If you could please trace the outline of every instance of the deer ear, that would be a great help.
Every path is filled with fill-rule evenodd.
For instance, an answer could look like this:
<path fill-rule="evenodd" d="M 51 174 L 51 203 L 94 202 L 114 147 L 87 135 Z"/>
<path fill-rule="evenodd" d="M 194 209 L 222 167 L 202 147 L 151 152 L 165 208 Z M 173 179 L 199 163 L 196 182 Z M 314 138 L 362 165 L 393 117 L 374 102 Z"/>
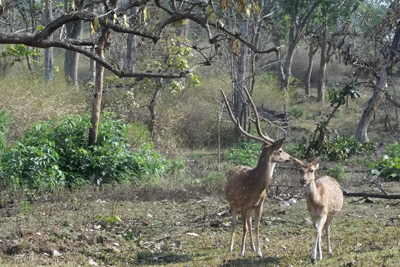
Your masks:
<path fill-rule="evenodd" d="M 283 137 L 283 139 L 279 139 L 277 140 L 273 143 L 271 145 L 272 150 L 275 151 L 280 149 L 283 143 L 284 139 Z"/>
<path fill-rule="evenodd" d="M 315 166 L 316 170 L 319 166 L 319 163 L 321 159 L 320 157 L 317 157 L 311 164 Z"/>

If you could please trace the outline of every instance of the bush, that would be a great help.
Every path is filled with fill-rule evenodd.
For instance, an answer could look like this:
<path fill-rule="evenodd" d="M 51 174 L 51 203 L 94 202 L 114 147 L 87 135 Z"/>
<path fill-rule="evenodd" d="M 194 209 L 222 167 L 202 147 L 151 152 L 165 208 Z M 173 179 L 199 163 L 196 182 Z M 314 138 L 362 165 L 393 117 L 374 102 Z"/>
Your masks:
<path fill-rule="evenodd" d="M 372 141 L 365 145 L 357 141 L 353 137 L 345 136 L 338 136 L 336 137 L 327 137 L 324 142 L 321 156 L 323 160 L 336 161 L 343 161 L 347 159 L 351 156 L 358 154 L 364 151 L 372 151 L 376 145 Z M 305 156 L 309 141 L 310 140 L 303 136 L 301 144 L 288 146 L 287 145 L 286 149 L 289 153 L 296 157 L 303 157 Z M 311 155 L 311 157 L 315 157 L 315 155 Z"/>
<path fill-rule="evenodd" d="M 396 142 L 390 145 L 389 145 L 385 148 L 385 152 L 386 152 L 376 163 L 372 165 L 373 169 L 370 171 L 374 174 L 378 174 L 382 177 L 384 177 L 390 180 L 395 180 L 399 181 L 400 179 L 400 142 Z"/>
<path fill-rule="evenodd" d="M 322 153 L 325 158 L 331 161 L 343 161 L 347 159 L 351 156 L 360 153 L 364 149 L 363 145 L 352 137 L 346 136 L 339 136 L 331 138 L 326 138 L 323 147 Z"/>
<path fill-rule="evenodd" d="M 5 150 L 7 146 L 7 135 L 10 123 L 10 117 L 9 113 L 5 110 L 0 110 L 0 157 Z"/>
<path fill-rule="evenodd" d="M 345 175 L 346 172 L 344 166 L 340 165 L 336 165 L 328 169 L 327 172 L 328 175 L 333 177 L 337 179 L 339 181 L 343 179 Z"/>
<path fill-rule="evenodd" d="M 290 108 L 289 114 L 293 117 L 297 119 L 300 118 L 304 118 L 306 116 L 306 112 L 307 113 L 305 108 L 300 107 L 296 106 L 294 106 Z"/>
<path fill-rule="evenodd" d="M 228 159 L 232 165 L 243 165 L 252 166 L 252 167 L 256 166 L 259 156 L 261 152 L 261 147 L 260 143 L 251 140 L 245 139 L 241 139 L 236 143 L 235 147 L 230 150 L 227 154 Z"/>
<path fill-rule="evenodd" d="M 135 152 L 130 152 L 125 124 L 112 118 L 112 114 L 104 113 L 99 125 L 98 142 L 96 146 L 88 146 L 88 133 L 90 125 L 90 116 L 80 117 L 76 116 L 64 118 L 59 121 L 42 122 L 31 127 L 21 142 L 16 143 L 14 147 L 3 156 L 2 161 L 5 176 L 13 187 L 23 186 L 36 189 L 52 189 L 64 186 L 74 187 L 93 182 L 98 184 L 104 183 L 130 181 L 134 177 L 138 179 L 146 175 L 162 175 L 174 170 L 184 168 L 184 164 L 180 162 L 173 162 L 162 159 L 161 155 L 151 150 L 151 145 L 145 145 Z"/>

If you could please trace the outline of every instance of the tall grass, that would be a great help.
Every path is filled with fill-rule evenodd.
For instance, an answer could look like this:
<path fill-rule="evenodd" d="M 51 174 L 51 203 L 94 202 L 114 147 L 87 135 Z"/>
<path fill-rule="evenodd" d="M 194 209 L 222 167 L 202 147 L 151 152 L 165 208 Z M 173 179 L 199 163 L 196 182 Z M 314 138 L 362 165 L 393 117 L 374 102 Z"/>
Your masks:
<path fill-rule="evenodd" d="M 21 138 L 29 126 L 37 122 L 52 119 L 66 115 L 81 114 L 88 109 L 88 105 L 89 93 L 81 88 L 73 87 L 66 83 L 59 73 L 54 82 L 49 83 L 42 78 L 31 74 L 11 74 L 4 77 L 0 78 L 0 110 L 7 110 L 12 118 L 8 138 L 11 142 Z"/>

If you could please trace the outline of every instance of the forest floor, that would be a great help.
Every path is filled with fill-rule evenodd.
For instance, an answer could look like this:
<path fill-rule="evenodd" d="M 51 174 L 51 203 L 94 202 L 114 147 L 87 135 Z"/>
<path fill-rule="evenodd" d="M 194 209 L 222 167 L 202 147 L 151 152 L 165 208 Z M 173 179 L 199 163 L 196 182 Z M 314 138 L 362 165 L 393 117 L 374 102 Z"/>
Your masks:
<path fill-rule="evenodd" d="M 184 266 L 311 266 L 310 257 L 313 240 L 313 230 L 301 189 L 295 195 L 296 203 L 289 205 L 288 201 L 293 195 L 282 194 L 268 198 L 265 205 L 260 230 L 260 236 L 263 258 L 258 258 L 247 243 L 245 256 L 239 256 L 239 248 L 241 241 L 241 225 L 238 226 L 234 251 L 228 254 L 228 245 L 231 231 L 230 222 L 231 218 L 225 201 L 220 190 L 215 193 L 209 194 L 199 188 L 176 188 L 172 190 L 150 187 L 117 186 L 101 190 L 89 190 L 59 193 L 32 203 L 27 201 L 11 202 L 0 210 L 0 266 Z M 361 198 L 346 197 L 344 207 L 334 220 L 331 229 L 331 240 L 333 255 L 326 255 L 325 238 L 323 244 L 323 259 L 319 266 L 398 266 L 400 243 L 400 200 L 373 199 L 371 202 Z M 349 184 L 345 186 L 353 192 L 370 192 L 374 190 L 366 183 Z M 400 183 L 382 183 L 383 189 L 391 193 L 400 192 Z"/>

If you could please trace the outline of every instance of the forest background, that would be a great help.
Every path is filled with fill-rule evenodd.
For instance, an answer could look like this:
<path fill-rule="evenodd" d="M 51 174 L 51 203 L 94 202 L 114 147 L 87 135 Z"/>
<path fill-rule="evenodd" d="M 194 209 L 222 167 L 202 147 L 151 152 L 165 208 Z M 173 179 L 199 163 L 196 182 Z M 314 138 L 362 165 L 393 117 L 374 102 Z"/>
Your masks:
<path fill-rule="evenodd" d="M 398 254 L 398 233 L 381 239 L 381 234 L 396 233 L 398 216 L 393 200 L 371 200 L 371 195 L 377 199 L 396 199 L 400 174 L 399 116 L 398 57 L 400 34 L 400 1 L 309 0 L 259 1 L 73 1 L 2 0 L 0 4 L 1 17 L 0 92 L 0 175 L 2 188 L 0 202 L 4 227 L 0 235 L 3 264 L 18 265 L 28 257 L 34 259 L 33 264 L 147 265 L 171 264 L 182 265 L 198 262 L 211 265 L 260 265 L 259 259 L 233 257 L 226 253 L 229 221 L 224 215 L 223 189 L 227 170 L 236 164 L 254 166 L 260 153 L 260 145 L 242 138 L 227 114 L 220 91 L 227 92 L 235 115 L 243 128 L 254 133 L 251 106 L 243 91 L 244 87 L 248 89 L 263 120 L 262 129 L 274 138 L 279 138 L 284 130 L 287 134 L 284 149 L 289 153 L 306 161 L 321 155 L 324 163 L 320 173 L 334 176 L 348 193 L 362 198 L 349 200 L 358 203 L 371 201 L 378 205 L 368 210 L 363 206 L 348 206 L 364 216 L 353 229 L 372 231 L 371 240 L 359 240 L 355 231 L 337 238 L 342 256 L 329 259 L 327 264 L 361 264 L 371 262 L 391 265 Z M 298 233 L 297 224 L 305 234 L 310 229 L 295 218 L 305 209 L 303 201 L 291 211 L 282 210 L 289 199 L 304 199 L 293 166 L 285 165 L 276 169 L 276 179 L 269 193 L 273 219 L 263 222 L 276 228 L 271 238 L 263 240 L 273 256 L 262 259 L 262 264 L 307 264 L 307 248 L 296 248 L 300 235 L 293 235 L 286 245 L 279 242 L 281 234 Z M 341 231 L 349 227 L 349 210 L 338 224 Z M 205 234 L 198 239 L 188 234 L 201 227 Z M 161 237 L 160 230 L 171 227 L 169 237 Z M 282 255 L 291 248 L 297 251 L 292 257 Z M 164 218 L 165 209 L 171 210 L 169 219 Z M 285 221 L 278 214 L 289 214 Z M 204 244 L 211 237 L 211 248 Z M 65 217 L 64 222 L 57 221 L 57 217 Z"/>

